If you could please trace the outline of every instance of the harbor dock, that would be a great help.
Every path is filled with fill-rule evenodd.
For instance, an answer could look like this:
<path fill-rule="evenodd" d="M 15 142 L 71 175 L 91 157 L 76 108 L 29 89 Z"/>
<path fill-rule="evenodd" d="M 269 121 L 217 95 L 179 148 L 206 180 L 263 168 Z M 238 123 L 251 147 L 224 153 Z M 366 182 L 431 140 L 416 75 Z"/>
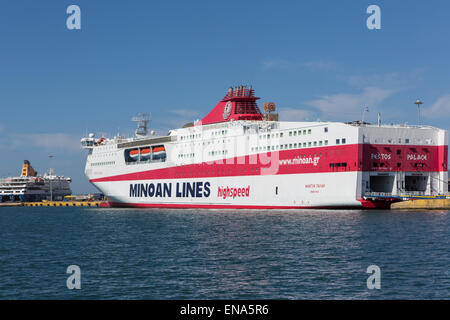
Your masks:
<path fill-rule="evenodd" d="M 7 202 L 1 203 L 0 201 L 0 207 L 10 207 L 23 206 L 23 203 L 21 202 Z"/>
<path fill-rule="evenodd" d="M 104 201 L 43 201 L 39 202 L 10 202 L 0 203 L 0 207 L 14 207 L 18 206 L 33 207 L 74 207 L 72 206 L 81 207 L 100 207 Z"/>
<path fill-rule="evenodd" d="M 446 209 L 446 210 L 450 209 L 450 198 L 445 198 L 443 199 L 416 199 L 392 203 L 390 208 L 393 209 Z"/>

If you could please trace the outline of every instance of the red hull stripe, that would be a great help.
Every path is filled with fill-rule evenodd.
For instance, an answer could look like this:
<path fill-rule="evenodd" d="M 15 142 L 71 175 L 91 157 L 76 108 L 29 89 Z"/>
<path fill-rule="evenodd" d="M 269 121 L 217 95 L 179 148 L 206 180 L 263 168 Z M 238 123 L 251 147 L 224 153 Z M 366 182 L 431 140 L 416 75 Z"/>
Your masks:
<path fill-rule="evenodd" d="M 233 176 L 321 173 L 364 171 L 370 171 L 395 172 L 399 171 L 414 172 L 426 172 L 447 171 L 447 146 L 372 145 L 354 144 L 347 145 L 285 150 L 225 159 L 209 163 L 191 164 L 99 178 L 89 180 L 93 182 L 131 181 L 141 180 L 166 179 L 201 178 Z"/>

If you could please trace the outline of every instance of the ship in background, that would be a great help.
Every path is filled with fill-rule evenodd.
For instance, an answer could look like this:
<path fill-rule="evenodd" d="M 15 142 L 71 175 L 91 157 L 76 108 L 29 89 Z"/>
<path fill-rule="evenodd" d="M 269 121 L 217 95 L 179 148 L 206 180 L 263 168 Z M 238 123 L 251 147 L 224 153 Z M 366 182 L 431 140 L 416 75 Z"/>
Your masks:
<path fill-rule="evenodd" d="M 28 160 L 24 160 L 20 177 L 11 177 L 0 179 L 0 202 L 32 202 L 46 200 L 63 200 L 64 196 L 71 195 L 72 193 L 70 187 L 71 179 L 66 177 L 54 175 L 53 171 L 51 168 L 48 174 L 40 175 L 35 171 Z"/>
<path fill-rule="evenodd" d="M 343 123 L 319 121 L 311 122 L 278 121 L 274 103 L 264 103 L 264 115 L 259 108 L 252 87 L 238 86 L 229 90 L 221 101 L 201 120 L 170 131 L 168 135 L 156 137 L 148 133 L 148 118 L 138 119 L 138 127 L 133 138 L 118 137 L 97 139 L 93 133 L 81 139 L 81 146 L 88 151 L 85 173 L 90 182 L 107 196 L 110 206 L 192 208 L 331 208 L 387 208 L 393 202 L 416 196 L 434 196 L 447 194 L 448 168 L 448 131 L 429 126 L 393 125 L 383 125 L 380 120 L 374 125 L 361 121 Z"/>

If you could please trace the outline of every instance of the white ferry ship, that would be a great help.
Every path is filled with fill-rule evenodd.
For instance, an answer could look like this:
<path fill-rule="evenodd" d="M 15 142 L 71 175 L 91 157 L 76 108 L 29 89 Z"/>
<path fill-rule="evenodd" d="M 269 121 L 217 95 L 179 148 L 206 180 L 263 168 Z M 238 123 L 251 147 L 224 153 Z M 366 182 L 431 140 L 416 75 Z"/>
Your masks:
<path fill-rule="evenodd" d="M 48 174 L 42 175 L 38 175 L 31 165 L 29 161 L 25 159 L 20 177 L 11 177 L 0 179 L 0 202 L 30 202 L 46 200 L 63 200 L 64 196 L 71 195 L 70 183 L 71 179 L 66 177 L 54 175 L 52 169 Z"/>
<path fill-rule="evenodd" d="M 392 202 L 415 196 L 434 196 L 447 194 L 448 166 L 448 131 L 437 128 L 425 126 L 370 124 L 360 121 L 344 123 L 323 121 L 309 122 L 279 121 L 273 103 L 264 104 L 264 114 L 258 108 L 252 87 L 239 86 L 228 90 L 224 98 L 201 120 L 170 131 L 166 136 L 153 137 L 147 130 L 148 118 L 140 118 L 135 137 L 126 139 L 120 136 L 97 139 L 93 133 L 81 140 L 82 147 L 89 150 L 86 164 L 85 173 L 91 183 L 106 195 L 111 206 L 193 208 L 335 208 L 356 207 L 373 208 L 388 207 Z"/>

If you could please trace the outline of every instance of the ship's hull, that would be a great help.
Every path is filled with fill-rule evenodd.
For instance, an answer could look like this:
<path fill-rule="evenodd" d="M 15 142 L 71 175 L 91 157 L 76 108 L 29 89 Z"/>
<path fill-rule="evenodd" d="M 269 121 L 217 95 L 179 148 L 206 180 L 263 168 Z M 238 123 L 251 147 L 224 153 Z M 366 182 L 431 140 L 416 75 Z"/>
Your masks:
<path fill-rule="evenodd" d="M 219 177 L 176 179 L 138 180 L 94 182 L 94 185 L 108 197 L 111 206 L 175 208 L 200 208 L 215 209 L 219 208 L 240 209 L 285 209 L 308 208 L 357 208 L 368 207 L 373 208 L 388 207 L 390 203 L 389 199 L 379 202 L 367 201 L 360 198 L 357 181 L 361 172 L 354 171 L 352 172 L 318 173 L 306 174 L 274 175 Z"/>

